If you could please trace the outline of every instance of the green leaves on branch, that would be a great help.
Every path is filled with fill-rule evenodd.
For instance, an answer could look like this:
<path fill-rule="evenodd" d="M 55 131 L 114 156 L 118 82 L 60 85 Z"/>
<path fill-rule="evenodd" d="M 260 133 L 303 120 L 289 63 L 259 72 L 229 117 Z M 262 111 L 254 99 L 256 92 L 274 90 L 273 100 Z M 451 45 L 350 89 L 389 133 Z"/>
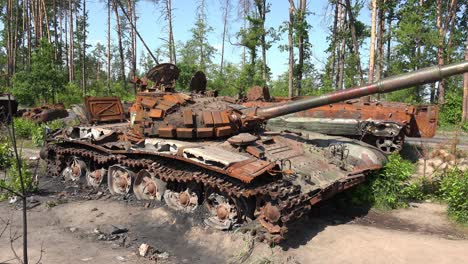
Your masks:
<path fill-rule="evenodd" d="M 468 171 L 463 172 L 456 168 L 454 168 L 448 172 L 444 175 L 441 181 L 439 192 L 440 197 L 448 204 L 448 211 L 449 215 L 456 221 L 462 223 L 468 223 Z"/>

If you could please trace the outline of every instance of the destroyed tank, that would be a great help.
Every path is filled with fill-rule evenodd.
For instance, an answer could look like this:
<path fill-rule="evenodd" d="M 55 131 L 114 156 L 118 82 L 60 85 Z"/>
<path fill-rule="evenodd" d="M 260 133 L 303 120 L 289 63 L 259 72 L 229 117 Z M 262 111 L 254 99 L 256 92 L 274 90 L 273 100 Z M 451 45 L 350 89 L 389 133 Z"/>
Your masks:
<path fill-rule="evenodd" d="M 202 205 L 206 210 L 205 224 L 223 230 L 238 227 L 246 228 L 254 226 L 258 237 L 274 244 L 284 239 L 290 224 L 304 215 L 317 203 L 364 181 L 369 173 L 382 167 L 386 161 L 385 155 L 376 148 L 356 140 L 313 133 L 272 132 L 265 129 L 265 124 L 269 119 L 332 103 L 377 93 L 384 93 L 439 80 L 446 77 L 468 71 L 468 62 L 441 66 L 437 66 L 381 80 L 374 84 L 341 91 L 313 98 L 308 98 L 271 106 L 246 108 L 225 98 L 208 96 L 202 92 L 196 93 L 185 93 L 173 91 L 179 71 L 174 64 L 162 64 L 153 69 L 146 75 L 154 84 L 151 88 L 145 87 L 137 95 L 136 100 L 130 109 L 130 122 L 126 124 L 108 124 L 92 126 L 79 126 L 53 132 L 48 135 L 46 145 L 41 151 L 41 157 L 47 161 L 48 174 L 72 181 L 83 181 L 94 189 L 107 182 L 107 187 L 112 195 L 129 195 L 133 192 L 137 199 L 163 200 L 171 209 L 189 213 Z"/>

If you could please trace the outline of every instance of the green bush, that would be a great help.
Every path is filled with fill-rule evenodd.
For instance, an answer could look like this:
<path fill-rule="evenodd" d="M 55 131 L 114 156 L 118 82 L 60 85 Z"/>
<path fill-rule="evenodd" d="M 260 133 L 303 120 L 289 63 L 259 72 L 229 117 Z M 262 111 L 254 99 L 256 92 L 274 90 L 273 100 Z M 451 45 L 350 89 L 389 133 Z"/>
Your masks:
<path fill-rule="evenodd" d="M 61 119 L 57 119 L 52 121 L 45 124 L 39 125 L 34 129 L 33 129 L 31 138 L 34 145 L 38 147 L 40 147 L 44 145 L 46 126 L 51 131 L 58 129 L 62 129 L 66 127 L 67 124 Z"/>
<path fill-rule="evenodd" d="M 16 118 L 15 117 L 14 122 L 15 133 L 17 137 L 25 139 L 31 139 L 34 130 L 36 130 L 38 126 L 37 124 L 30 120 L 22 118 Z"/>
<path fill-rule="evenodd" d="M 372 204 L 376 207 L 382 209 L 392 209 L 400 207 L 404 207 L 407 205 L 407 201 L 421 196 L 418 183 L 410 184 L 408 180 L 409 180 L 414 170 L 414 165 L 410 162 L 405 160 L 397 154 L 392 154 L 389 158 L 389 160 L 381 171 L 373 174 L 366 183 L 358 186 L 350 192 L 351 196 L 352 202 L 359 204 Z"/>
<path fill-rule="evenodd" d="M 4 169 L 10 166 L 11 166 L 12 156 L 12 151 L 9 143 L 7 142 L 0 142 L 0 169 Z"/>
<path fill-rule="evenodd" d="M 439 125 L 444 126 L 461 124 L 460 123 L 462 115 L 462 103 L 463 97 L 461 89 L 453 89 L 446 93 L 444 105 L 441 108 L 439 114 Z"/>
<path fill-rule="evenodd" d="M 442 178 L 440 185 L 439 193 L 441 198 L 448 204 L 448 211 L 449 215 L 456 221 L 462 223 L 468 223 L 468 171 L 463 172 L 456 168 L 454 168 L 446 173 Z"/>
<path fill-rule="evenodd" d="M 9 169 L 7 173 L 7 178 L 0 180 L 0 186 L 3 186 L 18 193 L 21 193 L 21 180 L 19 176 L 19 170 L 17 164 L 15 160 L 13 160 Z M 22 158 L 20 161 L 22 166 L 21 167 L 22 176 L 26 193 L 37 191 L 37 186 L 31 171 L 27 168 L 26 163 Z M 5 191 L 0 191 L 0 200 L 3 200 L 7 198 L 12 194 Z"/>

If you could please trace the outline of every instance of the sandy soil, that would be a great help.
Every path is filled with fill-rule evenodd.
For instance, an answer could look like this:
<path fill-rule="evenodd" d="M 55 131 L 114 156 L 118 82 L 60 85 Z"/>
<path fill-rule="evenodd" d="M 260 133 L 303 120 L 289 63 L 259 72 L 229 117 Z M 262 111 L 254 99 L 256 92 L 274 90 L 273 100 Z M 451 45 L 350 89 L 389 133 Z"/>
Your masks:
<path fill-rule="evenodd" d="M 468 258 L 468 228 L 457 225 L 446 219 L 446 206 L 434 203 L 414 203 L 408 208 L 385 212 L 364 208 L 350 208 L 342 203 L 343 196 L 324 202 L 291 228 L 286 241 L 272 248 L 263 243 L 256 242 L 251 235 L 235 231 L 224 232 L 207 228 L 203 223 L 203 211 L 199 210 L 192 214 L 177 213 L 158 202 L 136 202 L 131 199 L 117 199 L 103 192 L 86 190 L 79 192 L 72 186 L 65 186 L 57 181 L 43 176 L 40 180 L 40 192 L 28 203 L 29 249 L 31 263 L 36 263 L 42 254 L 41 263 L 223 263 L 413 263 L 465 263 Z M 0 263 L 18 263 L 14 258 L 13 247 L 18 255 L 22 254 L 21 237 L 12 243 L 9 238 L 21 233 L 21 212 L 18 208 L 19 204 L 10 204 L 5 201 L 0 203 Z M 157 251 L 154 256 L 157 260 L 138 256 L 138 247 L 143 243 L 149 244 Z M 128 232 L 112 235 L 112 231 L 127 228 Z M 6 226 L 4 221 L 10 221 L 12 225 Z"/>
<path fill-rule="evenodd" d="M 131 205 L 121 201 L 116 201 L 105 197 L 99 200 L 75 200 L 48 208 L 55 196 L 35 197 L 41 204 L 28 211 L 29 223 L 29 244 L 31 260 L 35 262 L 40 256 L 41 244 L 43 249 L 42 263 L 156 263 L 137 255 L 137 248 L 142 243 L 147 243 L 162 253 L 166 252 L 168 257 L 161 255 L 157 262 L 163 263 L 357 263 L 464 263 L 468 257 L 468 233 L 466 229 L 453 224 L 444 216 L 445 206 L 431 203 L 415 204 L 410 208 L 387 212 L 370 211 L 366 214 L 339 213 L 330 203 L 294 226 L 286 242 L 278 246 L 271 248 L 262 243 L 255 242 L 250 235 L 234 231 L 228 232 L 217 231 L 207 228 L 194 216 L 175 213 L 163 206 L 157 204 L 154 209 Z M 20 232 L 20 209 L 3 201 L 0 205 L 0 214 L 3 219 L 11 219 L 13 223 L 11 227 L 11 232 Z M 0 239 L 0 262 L 14 258 L 10 245 L 10 227 Z M 119 238 L 110 241 L 101 237 L 116 228 L 126 228 L 130 230 Z M 13 243 L 17 253 L 21 254 L 20 239 Z"/>

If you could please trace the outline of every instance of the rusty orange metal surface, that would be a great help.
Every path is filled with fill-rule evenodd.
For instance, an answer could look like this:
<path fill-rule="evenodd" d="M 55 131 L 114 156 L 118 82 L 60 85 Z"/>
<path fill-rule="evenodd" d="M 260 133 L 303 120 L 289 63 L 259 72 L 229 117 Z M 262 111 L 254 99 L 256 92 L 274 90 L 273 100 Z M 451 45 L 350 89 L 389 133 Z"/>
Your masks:
<path fill-rule="evenodd" d="M 125 118 L 123 107 L 119 97 L 99 97 L 85 96 L 85 104 L 87 111 L 88 121 L 92 123 L 114 121 L 123 121 Z"/>

